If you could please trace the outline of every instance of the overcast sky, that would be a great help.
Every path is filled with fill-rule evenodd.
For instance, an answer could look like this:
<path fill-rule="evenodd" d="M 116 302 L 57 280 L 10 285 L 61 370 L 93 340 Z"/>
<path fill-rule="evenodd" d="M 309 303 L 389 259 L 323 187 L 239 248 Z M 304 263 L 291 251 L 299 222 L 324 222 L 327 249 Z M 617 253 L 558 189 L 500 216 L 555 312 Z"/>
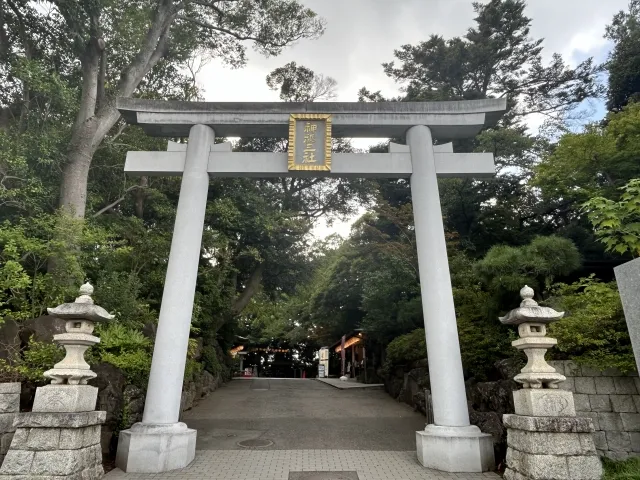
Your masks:
<path fill-rule="evenodd" d="M 338 101 L 357 101 L 357 90 L 363 86 L 391 95 L 397 91 L 397 85 L 383 74 L 381 63 L 393 60 L 393 50 L 404 44 L 414 44 L 427 39 L 432 33 L 449 37 L 462 35 L 473 23 L 474 14 L 471 0 L 302 0 L 302 2 L 327 20 L 326 34 L 316 40 L 305 40 L 287 49 L 278 57 L 265 58 L 251 51 L 248 64 L 244 69 L 232 70 L 216 63 L 206 66 L 197 79 L 205 92 L 206 101 L 278 101 L 277 93 L 266 88 L 265 77 L 270 71 L 293 60 L 319 73 L 333 77 L 338 81 Z M 576 62 L 588 56 L 604 59 L 609 48 L 603 36 L 605 26 L 616 12 L 627 7 L 628 0 L 530 0 L 526 14 L 533 19 L 531 36 L 535 38 L 544 38 L 545 54 L 560 53 L 569 61 Z"/>
<path fill-rule="evenodd" d="M 318 73 L 333 77 L 338 81 L 338 101 L 357 101 L 357 91 L 364 86 L 372 90 L 381 90 L 385 96 L 397 95 L 399 86 L 383 74 L 381 63 L 393 60 L 393 51 L 403 44 L 415 44 L 426 39 L 432 34 L 439 34 L 446 38 L 463 35 L 473 23 L 474 14 L 471 0 L 300 0 L 327 20 L 326 34 L 316 40 L 305 40 L 287 49 L 278 57 L 264 58 L 251 50 L 247 66 L 235 71 L 216 62 L 206 65 L 198 76 L 198 82 L 207 101 L 278 101 L 278 93 L 267 89 L 265 78 L 270 71 L 291 61 L 308 67 Z M 605 26 L 619 10 L 627 8 L 628 0 L 529 0 L 526 14 L 533 19 L 531 34 L 532 38 L 544 38 L 545 57 L 549 58 L 554 53 L 561 53 L 567 62 L 574 64 L 591 56 L 602 62 L 611 48 L 603 37 Z M 340 223 L 332 229 L 345 236 L 349 231 L 348 224 Z"/>

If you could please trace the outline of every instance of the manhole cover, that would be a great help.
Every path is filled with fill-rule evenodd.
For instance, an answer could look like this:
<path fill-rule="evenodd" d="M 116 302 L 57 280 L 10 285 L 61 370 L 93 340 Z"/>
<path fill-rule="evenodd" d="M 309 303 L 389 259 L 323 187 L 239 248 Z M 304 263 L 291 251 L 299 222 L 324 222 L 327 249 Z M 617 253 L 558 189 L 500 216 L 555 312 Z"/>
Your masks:
<path fill-rule="evenodd" d="M 237 445 L 242 447 L 249 448 L 263 448 L 268 447 L 273 445 L 273 442 L 271 440 L 261 439 L 250 439 L 248 440 L 244 440 L 237 443 Z"/>
<path fill-rule="evenodd" d="M 360 480 L 356 472 L 342 471 L 324 472 L 319 471 L 315 472 L 289 472 L 289 480 Z"/>

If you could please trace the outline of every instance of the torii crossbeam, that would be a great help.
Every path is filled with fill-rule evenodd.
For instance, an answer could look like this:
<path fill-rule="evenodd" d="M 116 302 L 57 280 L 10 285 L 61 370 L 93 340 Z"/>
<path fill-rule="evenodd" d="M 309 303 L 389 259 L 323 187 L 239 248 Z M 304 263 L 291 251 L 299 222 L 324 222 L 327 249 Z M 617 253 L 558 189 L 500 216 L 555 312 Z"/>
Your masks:
<path fill-rule="evenodd" d="M 207 170 L 210 177 L 258 177 L 262 178 L 275 177 L 302 176 L 354 178 L 359 177 L 390 178 L 409 178 L 412 173 L 411 156 L 409 146 L 391 143 L 389 147 L 389 153 L 333 153 L 331 171 L 289 171 L 288 166 L 288 153 L 232 152 L 230 143 L 220 143 L 212 146 L 208 161 Z M 494 177 L 495 169 L 493 155 L 489 153 L 453 153 L 453 144 L 434 145 L 436 172 L 439 177 Z M 187 145 L 170 141 L 166 152 L 128 152 L 124 171 L 134 175 L 157 176 L 175 176 L 182 175 L 186 160 Z"/>
<path fill-rule="evenodd" d="M 127 122 L 141 126 L 149 135 L 171 137 L 190 136 L 187 144 L 169 143 L 167 152 L 128 152 L 124 171 L 136 175 L 183 175 L 142 422 L 120 432 L 116 464 L 125 471 L 152 473 L 185 467 L 194 459 L 196 431 L 179 422 L 181 394 L 195 290 L 208 188 L 209 177 L 272 177 L 293 176 L 410 178 L 434 417 L 434 424 L 416 433 L 418 459 L 425 467 L 454 472 L 481 472 L 493 468 L 493 445 L 491 436 L 470 425 L 437 181 L 437 177 L 485 177 L 495 175 L 493 155 L 489 153 L 453 153 L 452 144 L 434 145 L 432 134 L 440 141 L 469 137 L 496 123 L 507 108 L 507 99 L 452 102 L 336 103 L 205 103 L 118 99 L 117 106 Z M 330 152 L 331 137 L 392 137 L 405 137 L 408 145 L 391 144 L 388 153 L 368 154 L 343 154 Z M 289 151 L 285 153 L 232 152 L 230 143 L 214 144 L 215 135 L 225 136 L 289 138 Z"/>

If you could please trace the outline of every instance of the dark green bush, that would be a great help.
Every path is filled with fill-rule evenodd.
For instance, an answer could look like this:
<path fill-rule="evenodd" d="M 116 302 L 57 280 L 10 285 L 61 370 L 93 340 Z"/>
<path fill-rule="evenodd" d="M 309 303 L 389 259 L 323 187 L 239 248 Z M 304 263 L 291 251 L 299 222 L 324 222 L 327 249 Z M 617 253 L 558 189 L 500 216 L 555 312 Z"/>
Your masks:
<path fill-rule="evenodd" d="M 98 334 L 102 341 L 92 349 L 92 355 L 99 361 L 110 363 L 122 370 L 129 382 L 140 387 L 145 388 L 151 366 L 152 350 L 152 342 L 139 331 L 116 323 L 101 327 Z"/>
<path fill-rule="evenodd" d="M 399 336 L 390 342 L 386 350 L 387 355 L 386 360 L 391 365 L 403 365 L 426 357 L 426 342 L 424 329 L 417 329 L 410 333 Z"/>
<path fill-rule="evenodd" d="M 16 351 L 9 360 L 0 359 L 0 381 L 5 382 L 23 382 L 44 383 L 46 380 L 42 373 L 50 369 L 64 357 L 64 349 L 51 342 L 38 342 L 30 338 L 27 347 L 21 351 Z"/>
<path fill-rule="evenodd" d="M 614 367 L 626 372 L 635 370 L 635 362 L 619 295 L 615 282 L 605 283 L 592 276 L 569 285 L 560 283 L 554 290 L 554 295 L 549 302 L 556 309 L 565 312 L 565 318 L 550 327 L 549 335 L 558 339 L 558 350 L 565 356 L 579 363 L 602 369 Z"/>
<path fill-rule="evenodd" d="M 212 346 L 208 345 L 203 348 L 203 352 L 202 354 L 204 369 L 210 372 L 212 375 L 217 376 L 218 374 L 222 375 L 223 367 L 217 356 L 216 349 Z"/>

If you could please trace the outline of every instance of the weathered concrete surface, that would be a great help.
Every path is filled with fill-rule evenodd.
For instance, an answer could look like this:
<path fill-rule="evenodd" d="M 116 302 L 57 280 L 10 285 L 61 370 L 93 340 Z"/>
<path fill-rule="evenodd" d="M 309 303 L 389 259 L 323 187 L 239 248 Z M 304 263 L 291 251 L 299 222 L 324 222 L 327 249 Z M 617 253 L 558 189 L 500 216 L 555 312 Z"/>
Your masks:
<path fill-rule="evenodd" d="M 129 429 L 120 432 L 116 460 L 116 465 L 123 471 L 135 473 L 149 473 L 164 472 L 184 468 L 192 462 L 195 456 L 196 431 L 188 428 L 182 423 L 167 424 L 166 426 L 137 423 Z"/>
<path fill-rule="evenodd" d="M 640 275 L 640 258 L 639 258 L 618 266 L 614 268 L 615 275 L 622 303 L 628 329 L 635 357 L 637 369 L 640 371 Z"/>
<path fill-rule="evenodd" d="M 193 409 L 184 414 L 182 420 L 191 428 L 198 430 L 197 450 L 243 450 L 237 445 L 239 441 L 258 438 L 271 440 L 275 444 L 268 450 L 302 450 L 306 449 L 415 451 L 415 431 L 424 429 L 424 417 L 406 405 L 397 402 L 381 390 L 362 389 L 340 390 L 310 379 L 265 379 L 243 380 L 237 379 L 214 392 Z"/>
<path fill-rule="evenodd" d="M 0 470 L 0 479 L 18 479 L 22 478 L 35 480 L 64 479 L 75 479 L 97 480 L 103 477 L 102 456 L 100 445 L 100 424 L 105 418 L 105 412 L 93 412 L 76 413 L 22 413 L 15 422 L 16 430 L 9 449 Z"/>
<path fill-rule="evenodd" d="M 408 178 L 412 175 L 411 153 L 383 153 L 363 154 L 333 153 L 331 171 L 289 171 L 286 153 L 239 152 L 225 153 L 213 151 L 209 157 L 208 172 L 211 177 L 249 177 L 260 178 L 294 176 L 306 177 L 369 178 Z M 435 153 L 436 173 L 440 178 L 463 177 L 480 178 L 493 177 L 496 172 L 492 153 Z M 183 174 L 186 156 L 184 152 L 171 151 L 163 152 L 150 152 L 128 151 L 124 171 L 132 175 L 161 176 L 178 176 Z"/>
<path fill-rule="evenodd" d="M 443 427 L 429 424 L 424 431 L 416 431 L 416 442 L 417 456 L 419 463 L 425 467 L 443 472 L 487 472 L 495 469 L 494 451 L 492 436 L 481 432 L 477 426 L 459 427 Z"/>
<path fill-rule="evenodd" d="M 557 389 L 536 389 L 528 388 L 515 391 L 513 394 L 514 399 L 515 413 L 518 415 L 538 417 L 550 417 L 573 416 L 576 414 L 574 402 L 573 393 L 568 391 Z"/>
<path fill-rule="evenodd" d="M 500 476 L 494 473 L 483 473 L 451 474 L 425 469 L 415 459 L 415 451 L 400 452 L 396 451 L 330 450 L 290 450 L 246 449 L 241 451 L 219 450 L 198 451 L 194 462 L 188 467 L 179 471 L 156 474 L 128 474 L 116 469 L 105 475 L 105 480 L 272 480 L 292 480 L 298 471 L 309 474 L 308 480 L 337 480 L 343 478 L 335 474 L 346 471 L 356 472 L 360 480 L 500 480 Z M 331 477 L 325 473 L 330 472 Z"/>
<path fill-rule="evenodd" d="M 338 379 L 334 378 L 319 378 L 315 380 L 331 386 L 335 388 L 343 390 L 354 389 L 384 389 L 384 384 L 366 384 L 358 382 L 353 379 L 349 379 L 348 381 L 342 381 Z"/>
<path fill-rule="evenodd" d="M 447 139 L 473 137 L 484 127 L 494 125 L 506 110 L 506 98 L 453 102 L 379 102 L 375 103 L 353 102 L 286 103 L 254 102 L 239 103 L 229 102 L 195 102 L 163 101 L 129 98 L 117 98 L 117 107 L 128 123 L 140 125 L 147 134 L 155 136 L 186 137 L 192 125 L 203 124 L 212 127 L 219 136 L 228 137 L 238 136 L 259 137 L 288 137 L 289 114 L 294 113 L 332 113 L 332 136 L 336 138 L 345 137 L 379 137 L 383 138 L 403 136 L 408 129 L 416 125 L 428 125 L 437 139 Z"/>
<path fill-rule="evenodd" d="M 52 384 L 37 388 L 32 412 L 60 412 L 64 413 L 75 412 L 90 412 L 95 410 L 98 396 L 98 388 L 90 385 L 54 385 Z"/>

